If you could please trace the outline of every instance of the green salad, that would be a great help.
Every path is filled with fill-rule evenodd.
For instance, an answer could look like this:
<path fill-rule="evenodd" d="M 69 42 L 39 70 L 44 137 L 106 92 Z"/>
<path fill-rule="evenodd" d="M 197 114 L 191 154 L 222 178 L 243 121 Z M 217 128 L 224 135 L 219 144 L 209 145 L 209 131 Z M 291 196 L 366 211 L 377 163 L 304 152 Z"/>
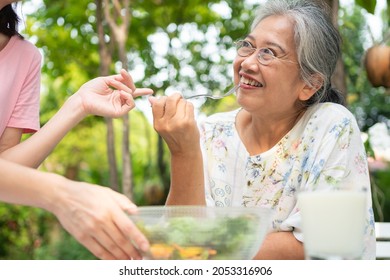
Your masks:
<path fill-rule="evenodd" d="M 259 218 L 254 215 L 242 215 L 235 217 L 228 217 L 212 219 L 206 219 L 191 217 L 170 217 L 168 220 L 163 218 L 154 224 L 147 225 L 142 221 L 135 221 L 136 225 L 145 235 L 148 239 L 151 245 L 150 251 L 148 257 L 154 259 L 242 259 L 241 253 L 248 250 L 253 250 L 253 242 L 257 239 L 258 229 L 255 228 L 259 223 L 255 220 Z"/>

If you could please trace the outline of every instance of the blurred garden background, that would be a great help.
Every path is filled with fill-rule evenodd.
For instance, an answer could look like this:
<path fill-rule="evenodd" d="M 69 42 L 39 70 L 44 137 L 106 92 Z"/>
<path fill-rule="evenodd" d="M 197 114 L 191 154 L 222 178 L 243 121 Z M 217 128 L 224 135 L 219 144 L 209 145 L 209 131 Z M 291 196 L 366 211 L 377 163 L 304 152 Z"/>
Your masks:
<path fill-rule="evenodd" d="M 41 106 L 41 125 L 48 121 L 68 97 L 76 91 L 84 82 L 97 76 L 112 74 L 122 68 L 128 69 L 135 81 L 137 87 L 150 87 L 159 95 L 170 94 L 177 90 L 188 96 L 193 93 L 224 91 L 232 85 L 232 64 L 235 54 L 234 42 L 247 34 L 256 8 L 263 0 L 137 0 L 70 0 L 66 1 L 44 0 L 27 0 L 17 9 L 22 21 L 20 25 L 21 33 L 41 50 L 43 56 Z M 137 107 L 126 118 L 114 120 L 97 117 L 88 117 L 69 134 L 42 165 L 39 169 L 60 174 L 74 180 L 80 180 L 110 187 L 127 195 L 138 205 L 163 205 L 170 183 L 169 154 L 165 144 L 153 129 L 150 105 L 145 97 L 136 100 Z M 373 46 L 388 46 L 390 37 L 388 4 L 384 1 L 327 0 L 333 7 L 335 21 L 343 37 L 343 56 L 333 83 L 345 93 L 348 107 L 357 118 L 367 149 L 371 171 L 374 210 L 376 220 L 390 222 L 390 120 L 390 51 L 384 53 L 383 57 L 373 54 L 375 61 L 374 66 L 365 61 L 367 52 Z M 63 230 L 54 216 L 40 209 L 0 203 L 0 259 L 93 259 L 95 258 Z M 214 112 L 230 110 L 237 107 L 233 96 L 220 100 L 196 100 L 197 116 L 201 118 Z M 377 77 L 380 67 L 385 68 L 384 79 Z"/>

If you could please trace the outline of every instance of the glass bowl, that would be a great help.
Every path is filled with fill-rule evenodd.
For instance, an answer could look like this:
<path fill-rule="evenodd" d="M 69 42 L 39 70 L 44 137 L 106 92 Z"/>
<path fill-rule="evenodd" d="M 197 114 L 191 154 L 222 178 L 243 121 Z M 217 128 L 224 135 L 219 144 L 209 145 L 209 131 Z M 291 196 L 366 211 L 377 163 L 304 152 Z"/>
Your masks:
<path fill-rule="evenodd" d="M 252 259 L 257 253 L 268 230 L 271 216 L 271 210 L 263 208 L 233 207 L 182 206 L 144 206 L 138 208 L 137 213 L 129 216 L 132 220 L 148 239 L 151 246 L 149 252 L 144 255 L 144 259 L 165 260 L 181 259 L 188 260 L 213 260 L 220 259 L 224 260 L 233 259 L 239 260 Z"/>

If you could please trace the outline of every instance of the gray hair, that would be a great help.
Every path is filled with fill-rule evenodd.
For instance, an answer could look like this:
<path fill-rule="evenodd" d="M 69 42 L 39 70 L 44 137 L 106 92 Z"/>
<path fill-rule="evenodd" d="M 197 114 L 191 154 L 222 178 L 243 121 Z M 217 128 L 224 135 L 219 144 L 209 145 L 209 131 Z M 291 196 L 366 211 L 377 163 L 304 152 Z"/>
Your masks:
<path fill-rule="evenodd" d="M 252 24 L 251 31 L 265 18 L 273 15 L 285 15 L 294 20 L 295 24 L 294 31 L 294 37 L 300 70 L 301 79 L 307 84 L 314 87 L 317 80 L 313 79 L 315 75 L 321 79 L 322 86 L 310 99 L 305 102 L 305 106 L 309 106 L 321 102 L 333 102 L 343 104 L 344 101 L 342 95 L 336 90 L 331 87 L 331 78 L 341 53 L 341 38 L 338 31 L 334 26 L 331 19 L 331 9 L 323 2 L 312 0 L 268 0 L 264 5 L 260 6 L 257 15 Z"/>

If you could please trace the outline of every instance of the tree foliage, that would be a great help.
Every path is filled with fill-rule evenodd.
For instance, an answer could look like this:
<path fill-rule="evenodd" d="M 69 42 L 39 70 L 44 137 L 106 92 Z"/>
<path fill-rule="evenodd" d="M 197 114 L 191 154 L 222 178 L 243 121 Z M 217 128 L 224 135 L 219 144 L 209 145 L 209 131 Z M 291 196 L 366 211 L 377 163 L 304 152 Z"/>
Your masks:
<path fill-rule="evenodd" d="M 368 11 L 369 13 L 374 14 L 377 2 L 376 0 L 355 0 L 356 4 L 360 5 L 362 7 Z"/>
<path fill-rule="evenodd" d="M 230 65 L 232 56 L 226 56 L 234 50 L 233 42 L 247 33 L 253 7 L 242 2 L 232 1 L 170 1 L 147 0 L 131 2 L 131 12 L 130 35 L 126 44 L 128 63 L 127 67 L 136 79 L 136 85 L 140 87 L 152 87 L 158 96 L 174 90 L 179 90 L 186 94 L 193 91 L 221 91 L 231 84 Z M 68 97 L 85 81 L 98 75 L 99 64 L 98 41 L 96 26 L 96 3 L 90 0 L 68 1 L 43 0 L 44 6 L 29 17 L 27 28 L 28 35 L 38 38 L 36 44 L 44 52 L 44 92 L 42 100 L 42 123 L 48 120 Z M 91 169 L 96 161 L 96 157 L 100 157 L 101 164 L 107 162 L 103 145 L 97 144 L 105 140 L 102 118 L 90 117 L 73 130 L 45 163 L 45 167 L 52 171 L 60 169 L 63 174 L 67 174 L 67 170 L 76 172 L 74 179 L 79 179 L 83 170 Z M 117 71 L 120 66 L 118 54 L 112 50 L 114 62 L 111 66 L 111 72 Z M 106 26 L 105 37 L 108 43 L 112 38 L 112 34 Z M 107 165 L 103 164 L 101 172 L 106 176 Z M 225 9 L 225 14 L 219 13 L 218 7 Z M 132 129 L 131 133 L 138 134 L 137 129 Z M 131 154 L 139 154 L 139 151 L 132 150 Z M 107 183 L 106 179 L 95 183 Z M 166 165 L 169 159 L 164 155 Z M 158 137 L 151 132 L 150 137 Z M 133 141 L 137 141 L 137 137 L 132 137 Z M 134 174 L 135 178 L 143 174 Z M 132 121 L 132 126 L 137 122 Z"/>
<path fill-rule="evenodd" d="M 367 12 L 371 14 L 375 14 L 375 12 L 377 5 L 377 0 L 355 0 L 355 3 L 366 10 Z M 390 18 L 390 0 L 386 0 L 386 8 L 385 12 L 387 19 L 387 24 L 389 24 Z"/>

